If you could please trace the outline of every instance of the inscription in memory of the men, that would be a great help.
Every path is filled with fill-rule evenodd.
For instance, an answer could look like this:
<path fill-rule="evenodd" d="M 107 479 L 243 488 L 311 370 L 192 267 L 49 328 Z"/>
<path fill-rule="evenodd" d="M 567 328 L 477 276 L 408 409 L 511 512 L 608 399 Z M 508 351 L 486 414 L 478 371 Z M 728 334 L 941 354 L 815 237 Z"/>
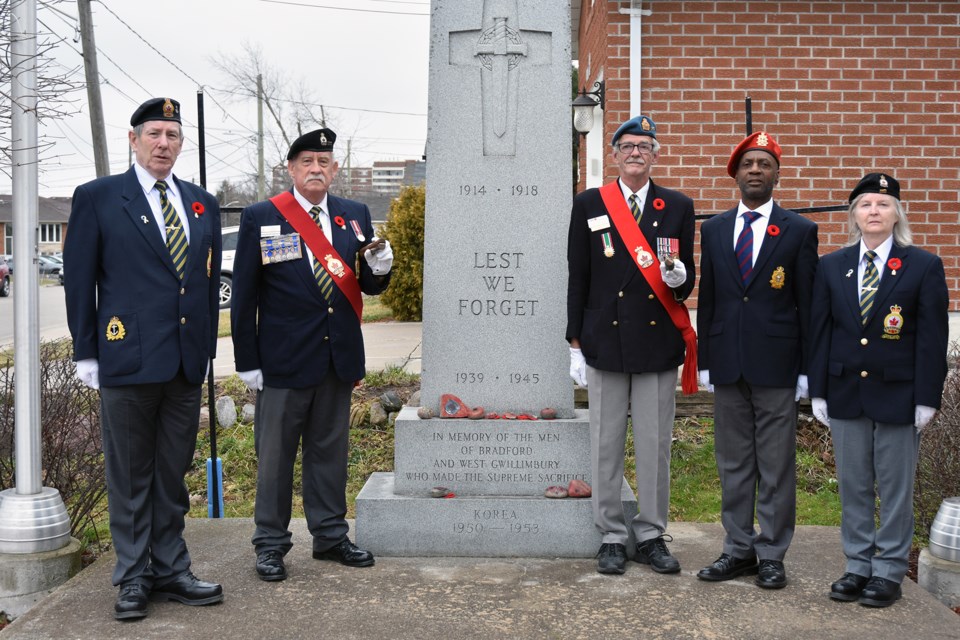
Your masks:
<path fill-rule="evenodd" d="M 433 13 L 427 163 L 427 197 L 424 278 L 422 403 L 438 407 L 441 394 L 454 393 L 471 407 L 482 406 L 489 412 L 537 413 L 544 407 L 556 408 L 564 418 L 574 414 L 565 338 L 566 234 L 572 190 L 570 171 L 571 151 L 569 9 L 564 3 L 519 3 L 515 0 L 463 0 L 438 5 Z"/>

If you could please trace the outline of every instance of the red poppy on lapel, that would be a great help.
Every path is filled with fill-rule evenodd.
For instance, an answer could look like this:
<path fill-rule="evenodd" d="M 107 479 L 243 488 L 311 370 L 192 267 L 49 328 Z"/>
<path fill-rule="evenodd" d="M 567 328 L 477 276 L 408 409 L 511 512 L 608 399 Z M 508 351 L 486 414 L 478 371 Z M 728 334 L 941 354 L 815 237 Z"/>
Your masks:
<path fill-rule="evenodd" d="M 890 258 L 887 262 L 887 267 L 895 272 L 897 270 L 901 268 L 902 264 L 901 259 L 895 258 Z"/>
<path fill-rule="evenodd" d="M 779 235 L 780 231 L 779 227 L 775 225 L 772 224 L 767 227 L 767 234 L 771 236 L 775 236 Z"/>
<path fill-rule="evenodd" d="M 344 219 L 340 216 L 335 216 L 334 219 L 334 223 L 340 227 L 341 229 L 345 229 L 345 223 Z"/>
<path fill-rule="evenodd" d="M 662 199 L 658 198 L 657 198 L 653 200 L 652 204 L 654 208 L 655 209 L 659 211 L 664 209 L 665 207 L 665 203 Z"/>
<path fill-rule="evenodd" d="M 198 217 L 204 213 L 205 209 L 203 205 L 199 202 L 194 202 L 192 205 L 192 209 L 196 217 Z"/>

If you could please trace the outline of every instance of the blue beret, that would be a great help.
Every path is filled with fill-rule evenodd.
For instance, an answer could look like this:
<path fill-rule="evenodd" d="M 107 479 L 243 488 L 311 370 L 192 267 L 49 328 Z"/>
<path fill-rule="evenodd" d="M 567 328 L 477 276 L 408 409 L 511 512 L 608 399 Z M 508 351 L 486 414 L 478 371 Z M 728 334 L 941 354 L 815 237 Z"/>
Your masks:
<path fill-rule="evenodd" d="M 653 120 L 648 116 L 642 115 L 633 118 L 623 123 L 617 130 L 613 136 L 611 144 L 615 145 L 620 137 L 625 134 L 640 135 L 645 135 L 656 139 L 656 126 Z"/>
<path fill-rule="evenodd" d="M 336 134 L 331 129 L 325 128 L 321 128 L 302 135 L 293 142 L 287 156 L 287 160 L 293 160 L 301 151 L 307 151 L 332 152 L 336 138 Z"/>
<path fill-rule="evenodd" d="M 131 127 L 135 127 L 147 121 L 155 120 L 181 123 L 180 110 L 180 103 L 170 98 L 152 98 L 139 106 L 131 117 L 130 121 Z"/>

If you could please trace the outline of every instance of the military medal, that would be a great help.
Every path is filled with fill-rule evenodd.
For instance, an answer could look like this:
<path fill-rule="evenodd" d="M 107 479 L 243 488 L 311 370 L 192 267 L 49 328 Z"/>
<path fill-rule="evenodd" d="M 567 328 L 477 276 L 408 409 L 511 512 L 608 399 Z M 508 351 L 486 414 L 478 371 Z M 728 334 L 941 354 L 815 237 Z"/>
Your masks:
<path fill-rule="evenodd" d="M 300 237 L 298 233 L 292 233 L 288 234 L 280 235 L 269 237 L 262 237 L 260 241 L 261 261 L 263 265 L 295 260 L 299 260 L 302 256 Z"/>
<path fill-rule="evenodd" d="M 635 252 L 637 255 L 636 260 L 640 268 L 646 268 L 652 265 L 654 261 L 653 257 L 650 253 L 646 251 L 641 247 L 636 247 Z"/>
<path fill-rule="evenodd" d="M 900 340 L 901 338 L 900 334 L 904 320 L 901 314 L 902 307 L 895 305 L 890 306 L 890 313 L 885 316 L 883 322 L 883 339 Z"/>
<path fill-rule="evenodd" d="M 115 341 L 122 340 L 125 336 L 125 328 L 122 322 L 117 316 L 112 316 L 109 321 L 106 328 L 106 339 L 109 341 Z"/>
<path fill-rule="evenodd" d="M 673 259 L 677 256 L 679 249 L 679 241 L 677 238 L 657 237 L 657 255 L 663 260 L 668 257 Z"/>
<path fill-rule="evenodd" d="M 782 289 L 785 283 L 785 272 L 783 266 L 778 266 L 774 271 L 770 280 L 770 284 L 772 288 L 777 289 Z"/>
<path fill-rule="evenodd" d="M 615 252 L 614 248 L 612 244 L 612 240 L 609 232 L 602 233 L 603 252 L 605 257 L 610 258 L 614 256 Z"/>
<path fill-rule="evenodd" d="M 327 270 L 333 275 L 341 279 L 345 273 L 343 264 L 339 259 L 335 258 L 330 254 L 326 254 L 324 258 Z"/>
<path fill-rule="evenodd" d="M 363 234 L 358 222 L 354 219 L 350 219 L 350 224 L 359 242 L 365 242 L 365 235 Z"/>

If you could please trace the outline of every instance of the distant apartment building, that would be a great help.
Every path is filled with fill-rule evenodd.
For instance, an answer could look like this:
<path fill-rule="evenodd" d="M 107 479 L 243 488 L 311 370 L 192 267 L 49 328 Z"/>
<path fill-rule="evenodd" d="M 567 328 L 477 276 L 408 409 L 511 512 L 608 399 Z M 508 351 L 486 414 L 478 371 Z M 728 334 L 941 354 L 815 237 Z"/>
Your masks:
<path fill-rule="evenodd" d="M 348 197 L 368 194 L 384 196 L 394 196 L 398 195 L 402 187 L 409 184 L 418 184 L 423 181 L 425 174 L 425 162 L 411 159 L 396 161 L 375 161 L 371 167 L 341 167 L 334 184 L 334 191 Z"/>

